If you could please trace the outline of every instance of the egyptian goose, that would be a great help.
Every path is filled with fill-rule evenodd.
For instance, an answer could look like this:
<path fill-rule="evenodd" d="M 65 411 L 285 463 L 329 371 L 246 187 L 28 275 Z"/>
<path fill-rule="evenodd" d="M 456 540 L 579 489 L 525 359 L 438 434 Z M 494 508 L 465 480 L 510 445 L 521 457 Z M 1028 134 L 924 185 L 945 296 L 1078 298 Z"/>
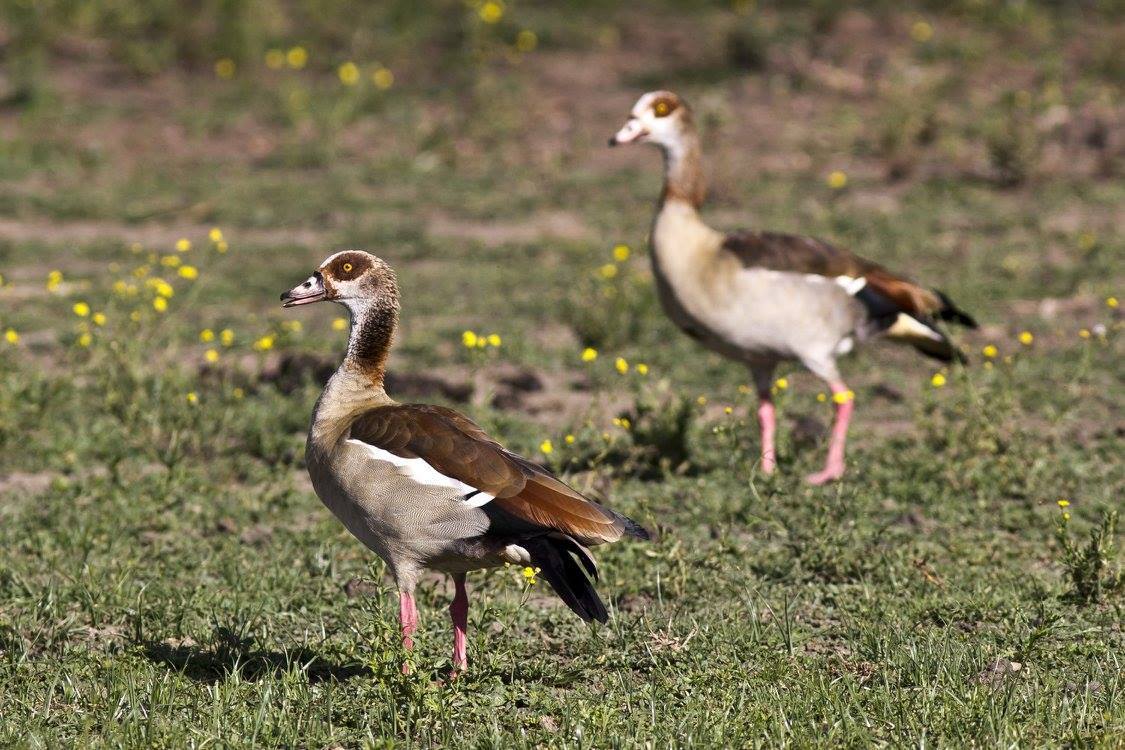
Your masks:
<path fill-rule="evenodd" d="M 316 403 L 306 447 L 307 467 L 316 493 L 348 530 L 385 561 L 399 591 L 402 642 L 410 650 L 417 623 L 414 589 L 425 568 L 450 574 L 456 593 L 449 609 L 454 628 L 453 673 L 466 669 L 467 571 L 507 564 L 535 567 L 560 597 L 582 620 L 605 622 L 609 616 L 590 579 L 597 580 L 597 566 L 586 546 L 615 541 L 624 536 L 649 539 L 647 531 L 631 520 L 584 497 L 544 469 L 502 447 L 471 420 L 450 409 L 433 405 L 396 403 L 384 390 L 385 363 L 397 323 L 399 300 L 395 274 L 383 260 L 363 251 L 346 251 L 330 256 L 308 279 L 280 297 L 286 308 L 326 300 L 340 303 L 349 310 L 351 321 L 347 354 Z"/>
<path fill-rule="evenodd" d="M 881 334 L 943 361 L 963 360 L 963 355 L 944 335 L 936 320 L 947 320 L 975 328 L 975 322 L 940 291 L 926 289 L 844 249 L 810 237 L 755 231 L 719 232 L 707 225 L 699 215 L 705 192 L 700 139 L 689 107 L 680 97 L 666 90 L 641 95 L 624 126 L 610 139 L 610 145 L 651 142 L 661 149 L 664 159 L 664 185 L 651 231 L 653 269 L 663 309 L 681 329 L 710 349 L 748 365 L 760 399 L 758 416 L 761 432 L 761 471 L 772 474 L 776 465 L 774 438 L 776 419 L 771 393 L 774 369 L 780 361 L 796 360 L 829 385 L 837 408 L 825 468 L 806 479 L 815 485 L 842 477 L 847 430 L 853 409 L 853 395 L 839 374 L 836 360 L 857 343 Z"/>

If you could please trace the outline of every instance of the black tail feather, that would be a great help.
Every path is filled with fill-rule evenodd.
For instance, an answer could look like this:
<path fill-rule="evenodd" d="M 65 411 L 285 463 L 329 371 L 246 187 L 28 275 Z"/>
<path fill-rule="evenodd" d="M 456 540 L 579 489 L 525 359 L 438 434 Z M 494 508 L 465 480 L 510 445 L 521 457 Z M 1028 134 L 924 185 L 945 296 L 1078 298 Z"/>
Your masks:
<path fill-rule="evenodd" d="M 590 555 L 574 540 L 563 535 L 550 535 L 523 543 L 530 555 L 532 564 L 540 570 L 540 574 L 551 586 L 567 606 L 586 622 L 597 621 L 603 623 L 608 621 L 608 613 L 604 604 L 598 595 L 587 572 L 596 580 L 597 570 Z"/>
<path fill-rule="evenodd" d="M 974 329 L 978 327 L 978 325 L 974 318 L 966 312 L 958 308 L 948 296 L 943 292 L 939 290 L 933 290 L 940 299 L 942 303 L 942 308 L 938 311 L 936 315 L 939 319 L 956 323 Z"/>

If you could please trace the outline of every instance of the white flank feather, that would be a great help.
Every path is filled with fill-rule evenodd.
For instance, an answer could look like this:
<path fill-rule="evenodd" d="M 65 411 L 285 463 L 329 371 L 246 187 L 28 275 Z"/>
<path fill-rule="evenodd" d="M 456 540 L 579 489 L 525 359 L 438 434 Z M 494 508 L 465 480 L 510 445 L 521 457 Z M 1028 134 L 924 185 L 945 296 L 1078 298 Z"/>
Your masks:
<path fill-rule="evenodd" d="M 491 501 L 494 497 L 463 482 L 440 472 L 422 458 L 405 458 L 357 439 L 350 438 L 346 441 L 363 448 L 373 460 L 393 465 L 401 474 L 408 477 L 419 484 L 432 487 L 450 488 L 466 498 L 464 502 L 470 507 L 480 507 Z"/>

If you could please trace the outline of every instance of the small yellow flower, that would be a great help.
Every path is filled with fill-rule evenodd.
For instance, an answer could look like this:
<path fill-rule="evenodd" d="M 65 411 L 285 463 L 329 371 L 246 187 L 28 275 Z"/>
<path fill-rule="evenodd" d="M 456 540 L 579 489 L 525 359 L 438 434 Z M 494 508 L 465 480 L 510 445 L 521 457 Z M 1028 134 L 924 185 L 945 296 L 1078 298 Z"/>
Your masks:
<path fill-rule="evenodd" d="M 229 347 L 233 345 L 235 338 L 233 331 L 229 329 L 224 329 L 219 334 L 221 343 L 225 347 Z"/>
<path fill-rule="evenodd" d="M 275 341 L 275 337 L 272 335 L 267 335 L 258 339 L 253 345 L 256 350 L 263 351 L 268 351 L 273 348 Z"/>
<path fill-rule="evenodd" d="M 1108 296 L 1105 301 L 1106 306 L 1112 309 L 1118 308 L 1119 304 L 1119 300 L 1114 296 Z"/>
<path fill-rule="evenodd" d="M 615 278 L 618 273 L 618 266 L 612 263 L 601 265 L 597 273 L 604 279 L 609 280 Z"/>
<path fill-rule="evenodd" d="M 181 238 L 176 241 L 175 245 L 175 249 L 179 252 L 186 252 L 190 250 L 192 246 L 191 242 L 186 238 Z"/>
<path fill-rule="evenodd" d="M 232 78 L 236 71 L 236 64 L 231 58 L 222 58 L 215 62 L 214 69 L 216 74 L 220 79 L 228 80 Z"/>
<path fill-rule="evenodd" d="M 1097 237 L 1093 232 L 1087 231 L 1081 233 L 1078 238 L 1078 246 L 1081 251 L 1090 251 L 1097 243 Z"/>
<path fill-rule="evenodd" d="M 597 359 L 598 353 L 596 349 L 590 347 L 586 347 L 581 354 L 581 360 L 588 363 L 593 361 Z"/>
<path fill-rule="evenodd" d="M 479 337 L 473 330 L 465 330 L 462 334 L 462 344 L 467 348 L 474 348 L 478 345 Z"/>
<path fill-rule="evenodd" d="M 221 254 L 225 254 L 228 250 L 229 246 L 226 240 L 221 240 L 215 243 L 215 250 Z"/>
<path fill-rule="evenodd" d="M 208 236 L 209 240 L 213 243 L 221 242 L 224 238 L 223 234 L 220 228 L 214 227 L 209 230 Z"/>
<path fill-rule="evenodd" d="M 837 404 L 844 404 L 853 401 L 855 396 L 854 391 L 850 390 L 833 393 L 832 400 Z"/>
<path fill-rule="evenodd" d="M 528 29 L 524 29 L 519 32 L 516 37 L 515 46 L 518 51 L 522 53 L 528 53 L 534 50 L 537 46 L 538 42 L 538 38 L 535 32 Z"/>
<path fill-rule="evenodd" d="M 541 572 L 541 568 L 523 567 L 522 574 L 526 581 L 530 585 L 535 585 L 537 582 L 537 574 Z"/>
<path fill-rule="evenodd" d="M 151 279 L 151 285 L 159 297 L 170 298 L 174 295 L 174 288 L 167 282 L 159 278 Z"/>
<path fill-rule="evenodd" d="M 1092 336 L 1090 330 L 1086 328 L 1081 328 L 1078 333 L 1079 337 L 1083 339 L 1088 339 Z"/>
<path fill-rule="evenodd" d="M 358 67 L 354 62 L 348 61 L 339 66 L 338 71 L 338 76 L 340 80 L 344 85 L 351 86 L 355 85 L 358 81 L 359 77 L 359 71 Z"/>
<path fill-rule="evenodd" d="M 1025 331 L 1019 332 L 1018 339 L 1020 343 L 1025 346 L 1030 346 L 1034 341 L 1034 335 L 1029 331 Z"/>
<path fill-rule="evenodd" d="M 567 434 L 564 439 L 565 445 L 572 445 L 576 442 L 576 437 L 572 434 Z"/>
<path fill-rule="evenodd" d="M 107 316 L 102 312 L 97 312 L 92 315 L 91 319 L 93 323 L 97 326 L 104 326 L 107 321 Z"/>
<path fill-rule="evenodd" d="M 393 86 L 395 79 L 393 72 L 388 68 L 380 66 L 373 71 L 371 75 L 372 82 L 376 88 L 382 91 L 386 91 Z"/>
<path fill-rule="evenodd" d="M 540 452 L 546 455 L 553 453 L 554 448 L 553 444 L 551 440 L 547 439 L 547 440 L 542 441 L 539 447 Z"/>
<path fill-rule="evenodd" d="M 210 363 L 216 363 L 219 359 L 219 352 L 215 349 L 212 348 L 205 351 L 204 356 L 205 360 Z"/>
<path fill-rule="evenodd" d="M 487 0 L 478 10 L 479 16 L 485 23 L 494 24 L 500 21 L 503 15 L 504 11 L 503 5 L 496 0 Z"/>
<path fill-rule="evenodd" d="M 502 343 L 501 335 L 494 333 L 488 335 L 487 342 L 490 346 L 495 347 L 500 347 Z"/>
<path fill-rule="evenodd" d="M 232 390 L 232 396 L 236 399 L 241 399 L 244 397 L 245 393 L 243 389 L 239 387 L 237 387 Z"/>
<path fill-rule="evenodd" d="M 308 56 L 307 50 L 304 47 L 296 46 L 289 49 L 286 54 L 286 61 L 289 66 L 294 69 L 301 69 L 307 64 Z"/>
<path fill-rule="evenodd" d="M 613 257 L 618 263 L 625 262 L 630 257 L 631 251 L 629 246 L 624 244 L 617 244 L 613 250 Z"/>
<path fill-rule="evenodd" d="M 179 268 L 178 271 L 179 276 L 188 280 L 194 280 L 198 278 L 199 272 L 196 267 L 189 265 L 184 265 Z"/>
<path fill-rule="evenodd" d="M 728 406 L 724 408 L 724 414 L 729 415 L 733 414 L 733 408 L 729 406 Z"/>
<path fill-rule="evenodd" d="M 141 321 L 141 314 L 140 310 L 134 309 L 136 310 L 131 311 L 129 315 L 130 320 L 135 323 Z"/>
<path fill-rule="evenodd" d="M 213 330 L 209 328 L 205 328 L 199 332 L 199 341 L 206 343 L 214 341 L 215 337 L 215 334 Z"/>
<path fill-rule="evenodd" d="M 11 328 L 7 328 L 5 332 L 4 336 L 7 343 L 11 345 L 16 345 L 19 343 L 20 339 L 18 332 Z"/>
<path fill-rule="evenodd" d="M 631 423 L 628 418 L 622 417 L 615 421 L 622 429 L 629 430 L 631 427 Z"/>
<path fill-rule="evenodd" d="M 982 353 L 986 358 L 993 359 L 998 355 L 998 351 L 997 347 L 991 344 L 989 344 L 982 348 Z"/>
<path fill-rule="evenodd" d="M 53 270 L 49 272 L 47 279 L 46 288 L 50 291 L 56 291 L 64 279 L 61 271 Z"/>
<path fill-rule="evenodd" d="M 911 37 L 916 41 L 922 43 L 929 41 L 932 37 L 934 32 L 932 26 L 927 22 L 923 20 L 918 20 L 911 26 Z"/>
<path fill-rule="evenodd" d="M 81 301 L 75 303 L 72 307 L 74 314 L 80 317 L 87 317 L 90 313 L 90 306 L 85 302 Z"/>
<path fill-rule="evenodd" d="M 286 59 L 285 53 L 282 50 L 274 48 L 267 51 L 265 55 L 265 62 L 268 68 L 275 70 L 282 68 L 284 66 Z"/>
<path fill-rule="evenodd" d="M 1057 501 L 1057 504 L 1060 509 L 1064 509 L 1070 506 L 1070 501 L 1066 499 L 1061 499 Z"/>
<path fill-rule="evenodd" d="M 940 388 L 945 386 L 947 381 L 945 375 L 939 372 L 934 374 L 931 378 L 931 385 L 935 388 Z"/>
<path fill-rule="evenodd" d="M 77 338 L 76 342 L 77 346 L 85 348 L 90 346 L 92 342 L 92 335 L 88 332 L 84 332 Z"/>
<path fill-rule="evenodd" d="M 647 375 L 649 372 L 649 366 L 644 363 L 639 363 L 635 365 L 635 369 L 637 373 L 643 376 Z"/>
<path fill-rule="evenodd" d="M 787 378 L 782 377 L 775 380 L 775 385 L 778 390 L 786 390 L 789 386 Z"/>
<path fill-rule="evenodd" d="M 167 310 L 168 306 L 167 298 L 159 296 L 152 299 L 152 305 L 154 309 L 158 312 L 164 312 Z"/>
<path fill-rule="evenodd" d="M 829 187 L 835 190 L 843 189 L 847 185 L 848 179 L 846 173 L 839 170 L 834 170 L 826 177 L 826 182 Z"/>
<path fill-rule="evenodd" d="M 1065 521 L 1069 521 L 1071 517 L 1070 513 L 1064 511 L 1062 514 L 1062 519 L 1065 523 Z"/>
<path fill-rule="evenodd" d="M 621 357 L 616 357 L 614 365 L 618 373 L 623 375 L 628 372 L 629 366 L 627 360 Z"/>
<path fill-rule="evenodd" d="M 994 368 L 993 362 L 989 361 L 984 361 L 983 365 L 986 370 L 990 370 Z"/>
<path fill-rule="evenodd" d="M 187 393 L 185 397 L 188 403 L 194 405 L 198 403 L 198 395 L 193 391 Z"/>
<path fill-rule="evenodd" d="M 333 319 L 331 326 L 333 330 L 338 331 L 343 331 L 348 329 L 348 323 L 347 319 L 340 317 Z"/>
<path fill-rule="evenodd" d="M 696 401 L 699 406 L 704 406 L 708 403 L 708 399 L 705 395 L 701 395 L 697 397 Z"/>
<path fill-rule="evenodd" d="M 161 264 L 167 267 L 174 268 L 181 265 L 181 260 L 178 255 L 168 255 L 161 258 Z"/>
<path fill-rule="evenodd" d="M 141 279 L 147 277 L 151 269 L 146 265 L 142 265 L 135 268 L 132 272 L 133 278 Z"/>
<path fill-rule="evenodd" d="M 824 404 L 827 400 L 827 395 L 823 392 L 819 392 L 816 397 L 817 401 Z"/>
<path fill-rule="evenodd" d="M 749 385 L 745 384 L 740 384 L 738 387 L 738 392 L 743 395 L 748 395 L 753 392 Z"/>

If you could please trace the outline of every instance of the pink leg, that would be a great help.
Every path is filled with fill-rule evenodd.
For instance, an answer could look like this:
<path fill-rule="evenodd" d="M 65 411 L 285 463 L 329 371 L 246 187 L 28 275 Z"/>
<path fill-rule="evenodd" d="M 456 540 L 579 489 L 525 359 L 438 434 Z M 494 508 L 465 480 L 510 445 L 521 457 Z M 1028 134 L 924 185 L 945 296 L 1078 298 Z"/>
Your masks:
<path fill-rule="evenodd" d="M 854 407 L 854 395 L 842 381 L 834 381 L 829 384 L 833 394 L 833 399 L 836 404 L 836 417 L 831 434 L 826 465 L 822 471 L 809 475 L 806 479 L 810 484 L 819 485 L 841 478 L 845 469 L 844 456 L 848 427 Z"/>
<path fill-rule="evenodd" d="M 454 629 L 453 666 L 453 676 L 467 670 L 467 615 L 469 606 L 464 574 L 454 575 L 455 595 L 449 610 Z"/>
<path fill-rule="evenodd" d="M 770 393 L 767 391 L 759 394 L 760 401 L 758 411 L 758 418 L 760 427 L 761 445 L 761 469 L 764 474 L 769 475 L 773 474 L 776 468 L 775 434 L 776 430 L 776 411 Z"/>
<path fill-rule="evenodd" d="M 418 614 L 412 592 L 400 591 L 400 622 L 402 634 L 402 642 L 404 649 L 408 651 L 413 649 L 413 642 L 412 635 L 417 630 Z M 404 663 L 402 670 L 405 675 L 411 671 L 408 663 Z"/>

